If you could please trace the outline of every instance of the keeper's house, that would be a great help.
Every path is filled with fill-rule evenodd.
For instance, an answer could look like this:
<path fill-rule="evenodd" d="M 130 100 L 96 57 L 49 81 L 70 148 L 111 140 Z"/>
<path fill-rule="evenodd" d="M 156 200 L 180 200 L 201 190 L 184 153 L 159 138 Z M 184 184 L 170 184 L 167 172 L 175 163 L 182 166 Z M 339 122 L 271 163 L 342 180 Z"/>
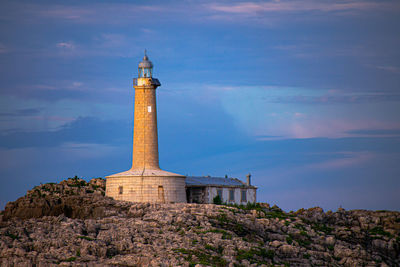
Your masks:
<path fill-rule="evenodd" d="M 250 185 L 250 173 L 247 177 L 247 182 L 245 183 L 236 178 L 227 178 L 204 176 L 186 176 L 186 187 L 187 203 L 213 203 L 213 198 L 219 195 L 223 203 L 239 204 L 256 203 L 256 193 L 257 187 Z"/>

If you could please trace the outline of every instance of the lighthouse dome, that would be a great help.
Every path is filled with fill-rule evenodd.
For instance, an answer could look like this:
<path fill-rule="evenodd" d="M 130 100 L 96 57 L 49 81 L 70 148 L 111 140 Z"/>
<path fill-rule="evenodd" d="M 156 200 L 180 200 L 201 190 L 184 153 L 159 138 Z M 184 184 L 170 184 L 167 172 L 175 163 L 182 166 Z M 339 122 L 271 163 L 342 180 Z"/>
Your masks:
<path fill-rule="evenodd" d="M 152 63 L 148 58 L 146 54 L 145 54 L 142 61 L 140 62 L 138 67 L 141 68 L 153 68 L 153 64 Z"/>

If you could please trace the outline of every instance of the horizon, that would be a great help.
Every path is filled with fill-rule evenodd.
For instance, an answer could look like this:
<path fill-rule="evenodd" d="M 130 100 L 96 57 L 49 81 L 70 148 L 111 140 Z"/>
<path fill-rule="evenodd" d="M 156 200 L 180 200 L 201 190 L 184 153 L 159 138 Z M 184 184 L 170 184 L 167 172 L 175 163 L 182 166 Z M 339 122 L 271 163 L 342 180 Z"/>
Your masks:
<path fill-rule="evenodd" d="M 252 173 L 252 185 L 258 186 L 257 201 L 276 205 L 286 211 L 319 206 L 325 211 L 339 209 L 400 210 L 400 51 L 400 2 L 393 0 L 337 0 L 327 3 L 314 0 L 285 1 L 205 1 L 200 3 L 189 1 L 149 1 L 145 3 L 126 1 L 69 1 L 2 1 L 0 12 L 0 127 L 1 131 L 0 144 L 0 209 L 40 183 L 58 182 L 69 177 L 102 177 L 129 169 L 132 159 L 132 139 L 134 91 L 131 80 L 137 76 L 137 66 L 145 51 L 154 65 L 153 77 L 160 79 L 161 85 L 157 90 L 157 107 L 160 168 L 185 175 L 222 177 L 226 175 L 245 181 L 245 174 Z"/>

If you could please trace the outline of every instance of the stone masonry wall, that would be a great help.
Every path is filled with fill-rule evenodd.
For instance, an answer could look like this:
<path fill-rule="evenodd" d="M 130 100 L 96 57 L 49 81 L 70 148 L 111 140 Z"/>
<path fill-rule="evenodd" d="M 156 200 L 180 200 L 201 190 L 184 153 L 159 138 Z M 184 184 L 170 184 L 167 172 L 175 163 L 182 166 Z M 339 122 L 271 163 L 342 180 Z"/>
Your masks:
<path fill-rule="evenodd" d="M 118 200 L 132 201 L 133 202 L 167 203 L 186 202 L 185 181 L 185 177 L 175 177 L 171 176 L 167 177 L 157 176 L 152 177 L 146 176 L 127 176 L 125 177 L 108 177 L 107 180 L 106 195 Z M 121 190 L 123 194 L 120 194 Z"/>
<path fill-rule="evenodd" d="M 157 126 L 156 97 L 156 90 L 155 86 L 147 85 L 149 86 L 136 86 L 135 91 L 134 125 L 133 157 L 132 164 L 132 168 L 136 169 L 140 169 L 144 168 L 149 169 L 159 169 L 158 139 Z"/>

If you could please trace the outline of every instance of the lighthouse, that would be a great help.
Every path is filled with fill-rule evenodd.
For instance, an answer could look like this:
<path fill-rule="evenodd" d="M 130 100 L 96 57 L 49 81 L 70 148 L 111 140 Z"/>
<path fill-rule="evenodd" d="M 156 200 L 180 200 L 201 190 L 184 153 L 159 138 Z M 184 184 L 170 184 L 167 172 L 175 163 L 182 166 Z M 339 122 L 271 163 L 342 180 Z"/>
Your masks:
<path fill-rule="evenodd" d="M 134 113 L 132 166 L 130 170 L 114 174 L 106 177 L 106 195 L 118 200 L 137 202 L 165 203 L 186 202 L 185 181 L 185 176 L 166 171 L 160 169 L 159 162 L 158 142 L 157 119 L 156 96 L 156 89 L 161 85 L 158 79 L 153 77 L 153 65 L 145 52 L 143 59 L 138 66 L 138 77 L 133 79 L 133 85 L 135 92 Z"/>

